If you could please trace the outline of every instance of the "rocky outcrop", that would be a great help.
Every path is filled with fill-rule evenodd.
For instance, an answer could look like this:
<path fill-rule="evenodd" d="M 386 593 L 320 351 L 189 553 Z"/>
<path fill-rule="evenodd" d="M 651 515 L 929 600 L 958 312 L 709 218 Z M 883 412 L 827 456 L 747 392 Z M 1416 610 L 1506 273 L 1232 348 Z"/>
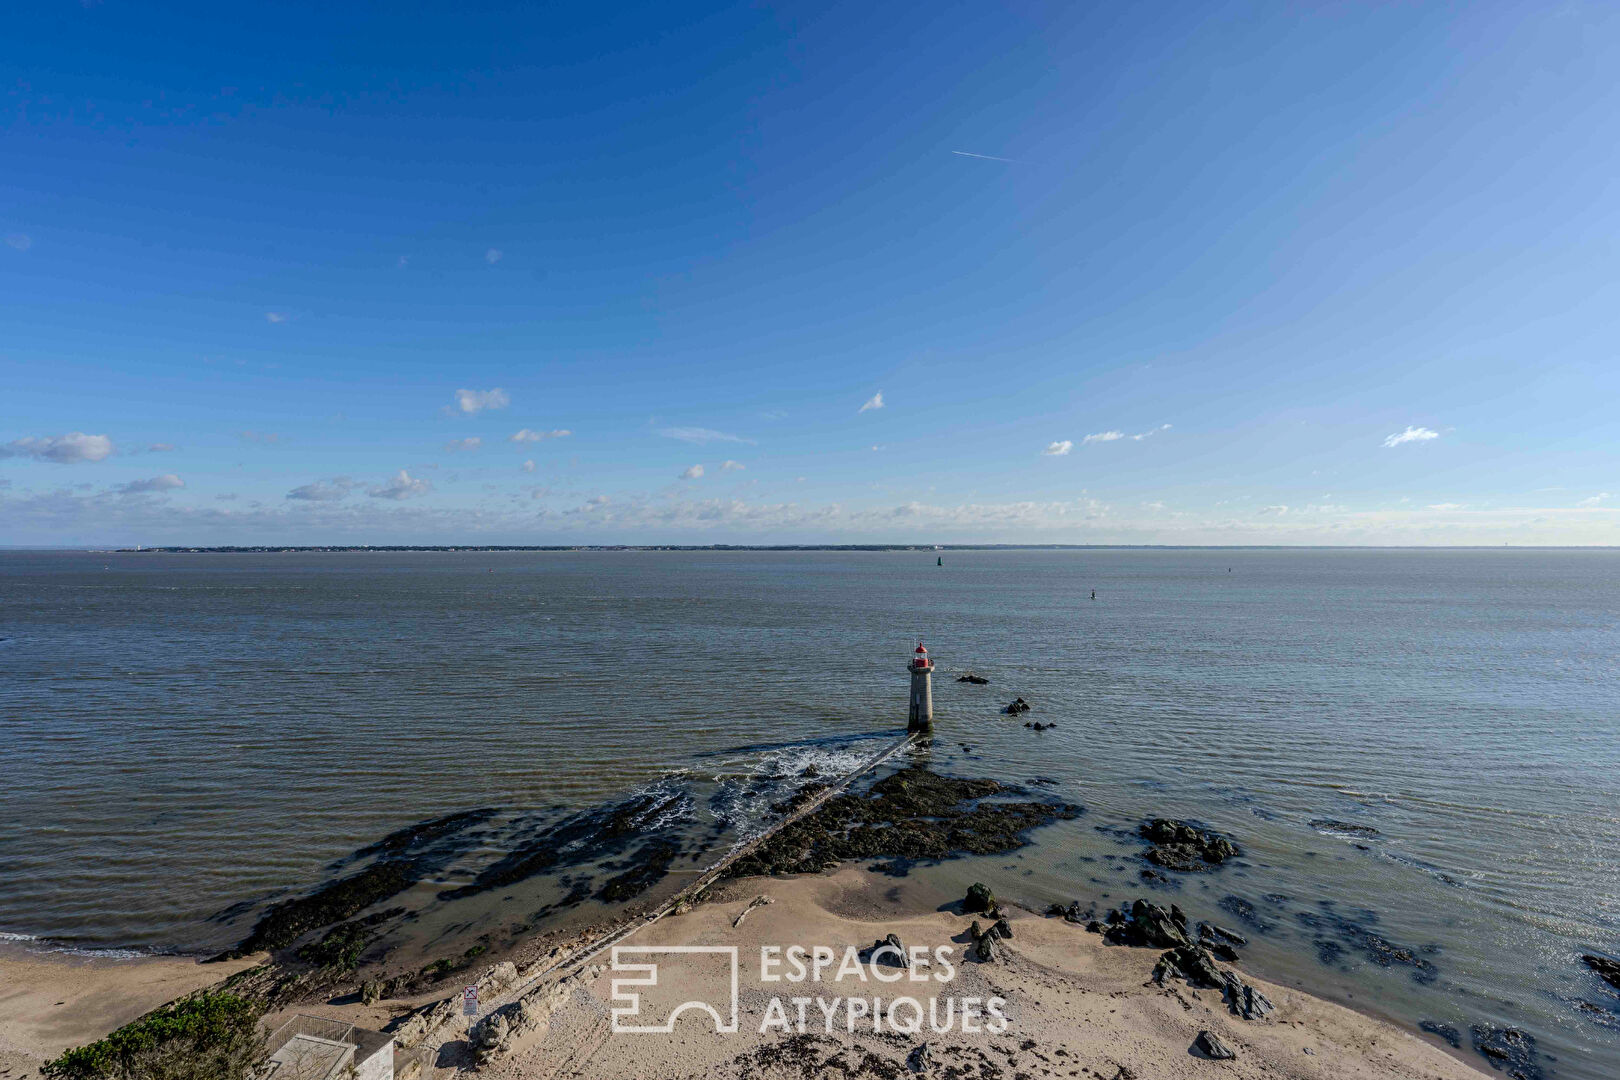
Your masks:
<path fill-rule="evenodd" d="M 988 679 L 973 673 L 968 673 L 958 677 L 956 681 L 979 685 L 984 685 L 990 683 Z"/>
<path fill-rule="evenodd" d="M 897 935 L 890 933 L 884 938 L 876 941 L 863 955 L 862 959 L 869 963 L 902 969 L 911 967 L 909 955 Z"/>
<path fill-rule="evenodd" d="M 1216 1060 L 1234 1060 L 1237 1056 L 1236 1051 L 1215 1034 L 1207 1030 L 1201 1030 L 1195 1040 L 1194 1047 L 1206 1057 Z"/>
<path fill-rule="evenodd" d="M 1004 712 L 1009 715 L 1014 715 L 1029 711 L 1032 706 L 1023 699 L 1019 697 L 1005 707 Z"/>
<path fill-rule="evenodd" d="M 1266 1019 L 1275 1009 L 1273 1003 L 1251 985 L 1246 983 L 1234 972 L 1227 970 L 1222 972 L 1223 988 L 1223 999 L 1233 1014 L 1240 1016 L 1245 1020 L 1256 1021 Z"/>
<path fill-rule="evenodd" d="M 1606 981 L 1617 989 L 1620 989 L 1620 961 L 1609 957 L 1593 954 L 1583 954 L 1581 958 L 1584 963 Z"/>
<path fill-rule="evenodd" d="M 1212 831 L 1200 829 L 1184 821 L 1163 818 L 1153 820 L 1140 827 L 1139 832 L 1151 845 L 1143 854 L 1147 860 L 1167 869 L 1184 872 L 1206 871 L 1239 854 L 1239 849 L 1231 840 Z"/>
<path fill-rule="evenodd" d="M 1105 934 L 1105 939 L 1113 944 L 1141 947 L 1173 948 L 1190 944 L 1185 914 L 1174 904 L 1168 909 L 1139 898 L 1126 909 L 1127 914 L 1114 921 Z M 1110 914 L 1111 922 L 1120 913 Z"/>

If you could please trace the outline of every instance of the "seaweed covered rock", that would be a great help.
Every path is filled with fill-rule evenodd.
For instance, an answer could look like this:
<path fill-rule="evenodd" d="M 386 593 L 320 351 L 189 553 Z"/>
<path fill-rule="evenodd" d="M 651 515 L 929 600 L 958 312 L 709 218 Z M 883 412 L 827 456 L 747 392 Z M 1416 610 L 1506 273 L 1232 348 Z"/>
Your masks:
<path fill-rule="evenodd" d="M 970 886 L 965 897 L 963 909 L 965 914 L 980 913 L 991 914 L 997 910 L 997 905 L 993 892 L 985 884 L 976 882 Z"/>
<path fill-rule="evenodd" d="M 1231 840 L 1212 831 L 1200 829 L 1184 821 L 1159 818 L 1140 826 L 1139 833 L 1151 843 L 1143 855 L 1147 860 L 1167 869 L 1185 872 L 1206 871 L 1239 854 L 1239 850 Z"/>
<path fill-rule="evenodd" d="M 1503 1072 L 1512 1080 L 1540 1080 L 1546 1074 L 1540 1063 L 1540 1056 L 1534 1037 L 1517 1028 L 1499 1028 L 1490 1024 L 1476 1024 L 1471 1029 L 1473 1047 L 1496 1069 Z"/>
<path fill-rule="evenodd" d="M 727 877 L 815 872 L 843 860 L 877 858 L 942 860 L 963 854 L 1002 854 L 1025 846 L 1024 832 L 1052 821 L 1077 817 L 1081 807 L 1054 801 L 988 801 L 992 797 L 1023 793 L 993 780 L 948 778 L 913 764 L 873 784 L 866 793 L 845 792 L 831 798 L 804 817 L 780 829 L 754 851 L 736 860 L 727 871 Z"/>

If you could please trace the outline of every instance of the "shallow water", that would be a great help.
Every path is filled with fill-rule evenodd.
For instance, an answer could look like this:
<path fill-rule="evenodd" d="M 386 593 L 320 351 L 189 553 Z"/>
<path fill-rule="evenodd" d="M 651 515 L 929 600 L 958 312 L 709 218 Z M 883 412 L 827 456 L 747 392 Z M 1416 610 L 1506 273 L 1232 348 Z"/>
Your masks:
<path fill-rule="evenodd" d="M 1601 1078 L 1620 1070 L 1620 999 L 1577 963 L 1578 952 L 1620 948 L 1620 551 L 1087 550 L 946 552 L 942 569 L 930 553 L 658 552 L 203 555 L 0 553 L 0 715 L 9 754 L 0 796 L 0 930 L 104 947 L 215 948 L 242 936 L 242 920 L 209 917 L 320 880 L 337 861 L 398 827 L 459 809 L 500 807 L 504 821 L 431 886 L 456 885 L 536 823 L 658 783 L 702 784 L 702 826 L 747 832 L 779 790 L 754 780 L 857 757 L 903 724 L 907 654 L 921 635 L 935 655 L 939 734 L 926 756 L 948 771 L 1018 781 L 1087 806 L 1084 817 L 1041 830 L 1023 852 L 929 870 L 945 884 L 980 876 L 1014 899 L 1113 902 L 1143 893 L 1134 842 L 1116 833 L 1151 815 L 1195 817 L 1238 838 L 1243 863 L 1164 894 L 1198 915 L 1244 929 L 1225 896 L 1254 905 L 1251 962 L 1268 972 L 1405 1019 L 1521 1024 L 1537 1036 L 1559 1076 Z M 1420 954 L 1438 974 L 1425 985 L 1404 965 L 1373 965 L 1342 934 L 1346 921 Z M 438 943 L 469 931 L 468 918 L 423 915 Z M 1015 722 L 997 713 L 1016 694 L 1036 707 Z M 968 668 L 992 678 L 989 687 L 954 682 Z M 544 901 L 539 883 L 517 899 Z M 1024 720 L 1059 723 L 1037 734 Z"/>

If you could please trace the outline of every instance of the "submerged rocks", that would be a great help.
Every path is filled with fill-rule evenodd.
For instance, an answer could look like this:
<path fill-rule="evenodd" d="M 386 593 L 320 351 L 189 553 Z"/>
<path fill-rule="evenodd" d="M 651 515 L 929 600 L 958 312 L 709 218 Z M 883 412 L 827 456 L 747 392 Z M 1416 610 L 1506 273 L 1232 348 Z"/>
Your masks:
<path fill-rule="evenodd" d="M 997 904 L 993 892 L 985 884 L 976 882 L 969 887 L 963 905 L 963 911 L 968 914 L 977 913 L 991 914 L 997 910 Z"/>
<path fill-rule="evenodd" d="M 1307 822 L 1311 828 L 1320 832 L 1347 837 L 1369 839 L 1381 836 L 1379 830 L 1371 826 L 1324 818 L 1319 818 Z"/>
<path fill-rule="evenodd" d="M 967 673 L 958 677 L 957 682 L 963 682 L 978 685 L 984 685 L 990 683 L 988 679 L 973 673 Z"/>
<path fill-rule="evenodd" d="M 1503 1072 L 1512 1080 L 1539 1080 L 1546 1075 L 1539 1061 L 1540 1055 L 1534 1037 L 1517 1028 L 1501 1028 L 1488 1024 L 1475 1024 L 1471 1029 L 1473 1047 L 1496 1069 Z"/>
<path fill-rule="evenodd" d="M 806 816 L 781 828 L 752 852 L 735 861 L 726 872 L 727 878 L 786 873 L 812 873 L 846 859 L 945 859 L 962 854 L 1002 854 L 1025 846 L 1024 831 L 1058 820 L 1075 818 L 1083 808 L 1055 801 L 989 802 L 988 797 L 1023 793 L 991 779 L 959 779 L 939 775 L 914 764 L 873 783 L 866 793 L 846 792 L 832 797 Z"/>
<path fill-rule="evenodd" d="M 1215 1034 L 1207 1030 L 1201 1030 L 1195 1040 L 1194 1047 L 1205 1056 L 1217 1060 L 1234 1060 L 1237 1056 L 1236 1051 Z"/>
<path fill-rule="evenodd" d="M 1620 961 L 1609 957 L 1592 954 L 1583 954 L 1581 958 L 1584 963 L 1606 981 L 1620 991 Z"/>
<path fill-rule="evenodd" d="M 1144 858 L 1167 869 L 1185 872 L 1206 871 L 1239 854 L 1239 850 L 1231 840 L 1212 831 L 1203 830 L 1180 820 L 1158 818 L 1141 826 L 1138 833 L 1152 844 L 1144 854 Z"/>
<path fill-rule="evenodd" d="M 1460 1049 L 1462 1045 L 1460 1033 L 1457 1028 L 1451 1025 L 1426 1019 L 1419 1022 L 1420 1030 L 1437 1036 L 1445 1041 L 1454 1049 Z"/>
<path fill-rule="evenodd" d="M 1019 697 L 1005 707 L 1004 712 L 1009 715 L 1015 715 L 1029 711 L 1031 707 L 1022 697 Z"/>

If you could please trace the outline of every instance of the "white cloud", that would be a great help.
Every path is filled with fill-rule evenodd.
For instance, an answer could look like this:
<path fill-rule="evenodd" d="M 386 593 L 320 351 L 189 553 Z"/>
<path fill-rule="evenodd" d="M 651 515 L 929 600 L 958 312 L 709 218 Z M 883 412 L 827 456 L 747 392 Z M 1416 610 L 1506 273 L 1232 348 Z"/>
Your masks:
<path fill-rule="evenodd" d="M 535 487 L 530 490 L 530 499 L 538 499 L 546 497 L 552 493 L 550 487 Z"/>
<path fill-rule="evenodd" d="M 572 432 L 567 429 L 557 429 L 549 431 L 540 431 L 524 428 L 509 436 L 508 441 L 516 443 L 536 443 L 548 439 L 552 439 L 570 436 Z"/>
<path fill-rule="evenodd" d="M 432 490 L 432 484 L 425 479 L 412 477 L 402 468 L 387 484 L 374 486 L 367 493 L 374 498 L 384 498 L 394 500 L 401 500 L 424 495 Z"/>
<path fill-rule="evenodd" d="M 317 481 L 295 488 L 287 494 L 286 499 L 298 501 L 325 502 L 339 501 L 346 497 L 356 485 L 354 481 L 346 477 L 336 477 L 326 481 Z"/>
<path fill-rule="evenodd" d="M 184 487 L 183 479 L 174 474 L 166 474 L 143 480 L 134 480 L 118 486 L 112 490 L 121 495 L 131 495 L 145 493 L 162 492 Z"/>
<path fill-rule="evenodd" d="M 491 247 L 487 249 L 484 255 L 484 259 L 488 264 L 493 265 L 499 262 L 503 257 L 504 253 L 499 249 Z"/>
<path fill-rule="evenodd" d="M 493 410 L 507 407 L 510 403 L 510 396 L 504 389 L 495 388 L 488 390 L 459 389 L 455 391 L 456 408 L 463 414 L 472 415 L 487 409 Z"/>
<path fill-rule="evenodd" d="M 473 436 L 447 442 L 444 446 L 445 451 L 453 453 L 458 452 L 470 452 L 478 449 L 483 445 L 480 437 Z"/>
<path fill-rule="evenodd" d="M 532 458 L 523 462 L 522 467 L 525 472 L 531 473 L 535 472 L 537 467 L 536 463 Z"/>
<path fill-rule="evenodd" d="M 280 437 L 278 433 L 270 432 L 262 432 L 249 430 L 238 431 L 238 436 L 245 441 L 267 444 L 273 444 L 279 442 Z"/>
<path fill-rule="evenodd" d="M 1161 501 L 1151 501 L 1142 503 L 1143 508 L 1158 511 L 1162 511 L 1166 509 L 1166 504 Z"/>
<path fill-rule="evenodd" d="M 1438 438 L 1440 433 L 1429 428 L 1408 426 L 1405 431 L 1387 436 L 1383 441 L 1382 446 L 1386 448 L 1392 448 L 1405 443 L 1429 441 Z"/>
<path fill-rule="evenodd" d="M 741 463 L 734 460 L 726 459 L 720 467 L 722 472 L 739 471 L 743 471 L 746 467 Z"/>
<path fill-rule="evenodd" d="M 752 445 L 756 445 L 755 440 L 702 427 L 672 427 L 659 429 L 654 434 L 664 437 L 701 445 L 705 445 L 712 442 L 731 442 Z"/>
<path fill-rule="evenodd" d="M 1074 446 L 1072 440 L 1052 441 L 1042 452 L 1043 455 L 1050 456 L 1061 456 L 1068 455 Z"/>
<path fill-rule="evenodd" d="M 32 245 L 32 238 L 25 234 L 11 234 L 6 237 L 6 243 L 11 247 L 19 251 L 27 251 Z"/>
<path fill-rule="evenodd" d="M 1166 423 L 1159 426 L 1140 433 L 1130 434 L 1120 430 L 1110 430 L 1086 435 L 1082 441 L 1083 445 L 1111 442 L 1126 439 L 1134 441 L 1142 441 L 1157 433 L 1170 429 L 1172 424 Z"/>
<path fill-rule="evenodd" d="M 885 408 L 885 403 L 881 389 L 865 402 L 858 410 L 858 414 L 871 410 L 875 410 Z"/>
<path fill-rule="evenodd" d="M 1604 501 L 1612 497 L 1609 492 L 1602 492 L 1578 501 L 1576 505 L 1584 508 L 1597 507 Z"/>
<path fill-rule="evenodd" d="M 1461 504 L 1446 502 L 1447 503 L 1429 504 L 1426 509 L 1437 511 L 1450 511 L 1465 509 L 1465 504 Z"/>
<path fill-rule="evenodd" d="M 1286 515 L 1290 509 L 1285 505 L 1273 505 L 1260 508 L 1257 513 L 1261 515 Z"/>
<path fill-rule="evenodd" d="M 705 470 L 703 464 L 694 464 L 683 471 L 680 475 L 680 479 L 687 480 L 693 480 L 701 478 L 704 474 Z"/>
<path fill-rule="evenodd" d="M 283 312 L 270 311 L 265 313 L 265 318 L 267 322 L 274 324 L 279 324 L 288 321 L 289 316 Z"/>
<path fill-rule="evenodd" d="M 0 446 L 0 458 L 15 457 L 31 457 L 37 460 L 63 464 L 72 464 L 101 461 L 113 453 L 114 445 L 106 435 L 91 435 L 76 431 L 58 436 L 20 438 Z"/>

